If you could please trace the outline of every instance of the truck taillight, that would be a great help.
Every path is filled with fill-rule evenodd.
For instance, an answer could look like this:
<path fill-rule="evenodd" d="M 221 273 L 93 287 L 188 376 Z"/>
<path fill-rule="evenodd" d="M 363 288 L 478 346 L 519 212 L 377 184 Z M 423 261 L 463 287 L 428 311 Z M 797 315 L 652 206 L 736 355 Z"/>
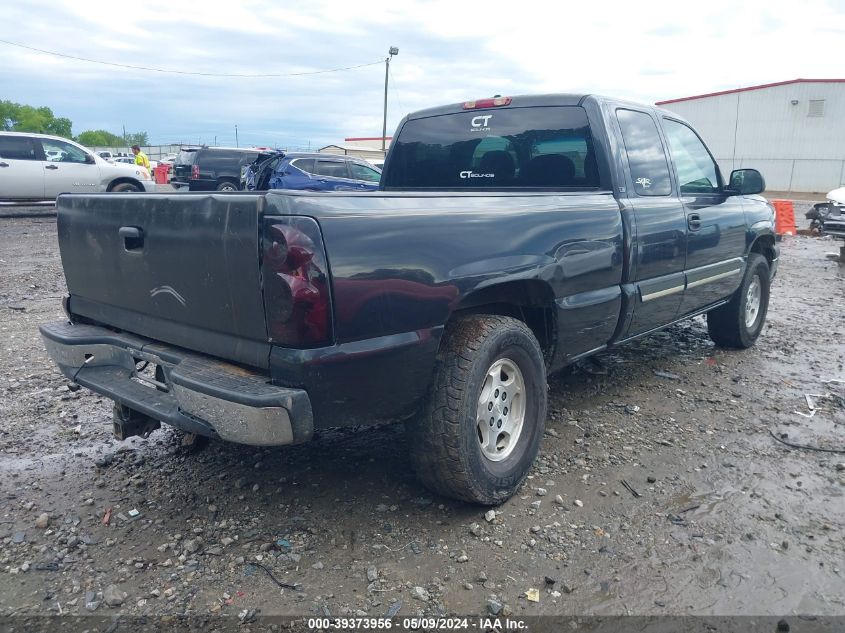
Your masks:
<path fill-rule="evenodd" d="M 262 272 L 265 314 L 269 339 L 273 343 L 291 347 L 317 347 L 331 342 L 331 301 L 327 262 L 318 224 L 313 218 L 299 216 L 265 217 L 264 224 Z"/>
<path fill-rule="evenodd" d="M 463 110 L 480 109 L 494 107 L 505 106 L 510 105 L 512 101 L 512 97 L 496 97 L 492 98 L 465 102 L 463 105 Z"/>
<path fill-rule="evenodd" d="M 191 172 L 191 179 L 196 180 L 200 178 L 199 166 L 195 164 L 196 165 L 192 165 Z"/>

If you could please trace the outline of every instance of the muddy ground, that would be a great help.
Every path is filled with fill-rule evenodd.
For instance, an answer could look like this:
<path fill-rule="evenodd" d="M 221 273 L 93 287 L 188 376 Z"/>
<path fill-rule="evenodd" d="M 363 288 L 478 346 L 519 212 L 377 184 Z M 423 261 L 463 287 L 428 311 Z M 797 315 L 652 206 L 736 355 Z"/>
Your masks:
<path fill-rule="evenodd" d="M 121 443 L 111 438 L 111 404 L 86 390 L 73 390 L 46 357 L 37 332 L 38 324 L 63 317 L 59 301 L 65 290 L 52 218 L 0 218 L 0 615 L 43 614 L 281 614 L 382 615 L 511 613 L 515 614 L 845 614 L 845 501 L 845 455 L 787 448 L 771 436 L 822 448 L 845 449 L 844 386 L 823 381 L 845 378 L 845 343 L 836 330 L 845 313 L 845 267 L 824 258 L 839 245 L 830 240 L 800 237 L 785 240 L 767 325 L 755 349 L 742 352 L 714 349 L 701 318 L 605 354 L 550 379 L 549 420 L 539 459 L 519 494 L 485 518 L 486 509 L 437 497 L 418 484 L 409 468 L 401 425 L 326 433 L 308 445 L 265 450 L 216 442 L 195 453 L 180 447 L 180 434 L 168 428 Z M 813 400 L 813 417 L 803 394 L 835 394 Z M 538 603 L 525 598 L 528 589 L 538 589 Z"/>

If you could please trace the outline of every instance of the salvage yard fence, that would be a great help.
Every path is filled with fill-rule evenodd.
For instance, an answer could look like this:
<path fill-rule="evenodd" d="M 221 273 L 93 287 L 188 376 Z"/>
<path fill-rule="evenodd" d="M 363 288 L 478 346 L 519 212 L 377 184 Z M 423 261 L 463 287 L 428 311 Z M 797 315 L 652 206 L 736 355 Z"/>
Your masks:
<path fill-rule="evenodd" d="M 169 145 L 155 145 L 141 146 L 141 150 L 147 155 L 150 160 L 158 161 L 169 154 L 178 153 L 182 146 L 178 144 L 171 144 Z M 104 147 L 97 146 L 88 148 L 95 152 L 108 151 L 115 155 L 119 155 L 123 154 L 131 156 L 132 154 L 130 146 L 116 147 Z"/>

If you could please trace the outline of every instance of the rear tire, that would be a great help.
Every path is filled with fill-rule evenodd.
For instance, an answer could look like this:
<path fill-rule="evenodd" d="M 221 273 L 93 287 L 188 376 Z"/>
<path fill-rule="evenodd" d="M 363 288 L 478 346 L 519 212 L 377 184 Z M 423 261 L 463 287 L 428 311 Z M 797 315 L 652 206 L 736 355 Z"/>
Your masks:
<path fill-rule="evenodd" d="M 547 402 L 547 389 L 544 359 L 537 339 L 526 325 L 517 319 L 501 316 L 477 315 L 460 319 L 447 327 L 437 360 L 434 381 L 420 417 L 407 425 L 411 458 L 418 477 L 429 488 L 443 495 L 483 505 L 497 505 L 513 495 L 527 474 L 537 454 L 543 433 Z"/>
<path fill-rule="evenodd" d="M 238 191 L 238 186 L 234 183 L 230 181 L 224 181 L 219 183 L 216 190 L 221 192 L 225 192 Z"/>
<path fill-rule="evenodd" d="M 740 286 L 728 303 L 707 313 L 708 333 L 717 346 L 739 349 L 749 348 L 754 344 L 761 332 L 765 323 L 770 294 L 770 273 L 767 260 L 761 254 L 751 253 L 748 257 L 745 273 Z"/>

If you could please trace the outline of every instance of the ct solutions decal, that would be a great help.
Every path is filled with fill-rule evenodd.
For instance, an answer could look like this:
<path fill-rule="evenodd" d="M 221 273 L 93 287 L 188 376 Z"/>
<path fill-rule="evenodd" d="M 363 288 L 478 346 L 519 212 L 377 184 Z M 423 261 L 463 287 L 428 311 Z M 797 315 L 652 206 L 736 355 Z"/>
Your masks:
<path fill-rule="evenodd" d="M 470 132 L 477 132 L 490 131 L 489 122 L 493 115 L 489 114 L 490 115 L 482 115 L 476 116 L 471 119 L 471 125 Z"/>
<path fill-rule="evenodd" d="M 470 132 L 479 132 L 490 131 L 490 121 L 493 117 L 492 113 L 487 115 L 479 115 L 472 118 L 471 123 Z M 464 179 L 489 178 L 494 178 L 496 174 L 490 173 L 477 173 L 469 170 L 459 172 L 459 178 Z"/>

